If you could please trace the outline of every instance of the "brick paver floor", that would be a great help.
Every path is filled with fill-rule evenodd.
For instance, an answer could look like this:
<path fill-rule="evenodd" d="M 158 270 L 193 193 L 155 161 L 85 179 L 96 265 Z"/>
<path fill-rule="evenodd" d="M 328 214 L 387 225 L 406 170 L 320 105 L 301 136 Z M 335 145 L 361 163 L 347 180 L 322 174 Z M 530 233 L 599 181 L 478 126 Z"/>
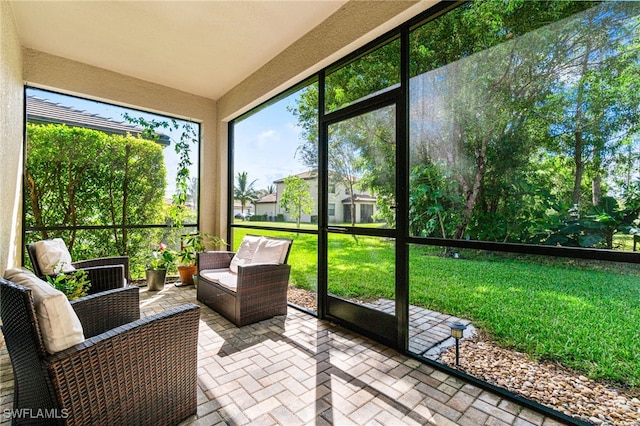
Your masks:
<path fill-rule="evenodd" d="M 238 328 L 201 303 L 201 313 L 198 356 L 198 414 L 184 421 L 183 425 L 329 425 L 515 425 L 556 425 L 560 423 L 403 355 L 387 347 L 290 307 L 287 315 Z M 167 285 L 164 290 L 155 293 L 141 289 L 141 308 L 145 316 L 183 303 L 195 302 L 195 288 Z M 6 349 L 3 345 L 0 349 L 0 410 L 11 408 L 13 387 L 12 375 Z"/>
<path fill-rule="evenodd" d="M 418 354 L 430 359 L 437 359 L 442 349 L 455 345 L 455 340 L 450 336 L 451 330 L 450 325 L 454 323 L 461 323 L 467 327 L 464 331 L 464 337 L 469 337 L 475 333 L 475 329 L 469 320 L 449 315 L 412 305 L 409 306 L 409 348 L 412 353 Z M 364 305 L 392 315 L 395 315 L 395 301 L 387 299 L 379 299 Z"/>

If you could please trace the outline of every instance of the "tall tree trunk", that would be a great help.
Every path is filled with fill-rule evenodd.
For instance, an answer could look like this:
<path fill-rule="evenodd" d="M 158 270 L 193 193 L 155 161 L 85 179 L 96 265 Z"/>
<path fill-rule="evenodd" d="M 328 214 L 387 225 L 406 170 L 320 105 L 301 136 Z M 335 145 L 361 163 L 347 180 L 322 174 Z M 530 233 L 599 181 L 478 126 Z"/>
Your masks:
<path fill-rule="evenodd" d="M 593 206 L 597 206 L 600 202 L 602 195 L 602 149 L 594 149 L 593 160 L 593 170 L 594 176 L 592 180 L 592 202 Z"/>
<path fill-rule="evenodd" d="M 601 176 L 598 171 L 598 174 L 593 178 L 592 183 L 592 205 L 597 206 L 600 202 L 602 194 L 601 181 Z"/>
<path fill-rule="evenodd" d="M 584 173 L 583 150 L 583 144 L 582 133 L 580 130 L 576 130 L 574 137 L 575 142 L 574 151 L 574 165 L 575 169 L 574 174 L 574 182 L 572 196 L 572 203 L 578 206 L 580 205 L 581 193 L 581 186 Z"/>
<path fill-rule="evenodd" d="M 43 227 L 44 225 L 42 217 L 42 210 L 40 206 L 39 200 L 41 199 L 39 192 L 32 174 L 31 174 L 28 169 L 25 172 L 25 177 L 26 185 L 29 189 L 29 196 L 32 210 L 34 217 L 34 225 L 37 227 Z M 41 233 L 42 239 L 48 239 L 49 237 L 48 232 L 44 229 Z"/>
<path fill-rule="evenodd" d="M 351 222 L 351 226 L 354 227 L 356 218 L 355 217 L 355 195 L 354 191 L 353 178 L 349 178 L 349 182 L 350 202 L 350 210 L 351 214 L 350 216 Z"/>
<path fill-rule="evenodd" d="M 486 169 L 486 152 L 490 136 L 488 134 L 483 136 L 480 148 L 477 153 L 476 163 L 477 169 L 471 189 L 467 194 L 465 206 L 462 212 L 460 221 L 457 225 L 454 238 L 459 239 L 463 238 L 464 233 L 467 228 L 475 206 L 479 197 Z"/>
<path fill-rule="evenodd" d="M 121 255 L 126 255 L 128 251 L 127 249 L 128 241 L 128 229 L 126 226 L 128 221 L 127 212 L 128 197 L 129 193 L 128 188 L 130 169 L 129 159 L 131 154 L 131 145 L 127 143 L 125 150 L 125 172 L 123 182 L 123 190 L 122 213 L 122 242 Z"/>
<path fill-rule="evenodd" d="M 575 146 L 574 147 L 574 163 L 575 169 L 573 193 L 572 194 L 572 204 L 580 206 L 582 180 L 584 175 L 584 163 L 583 158 L 584 142 L 582 128 L 584 119 L 582 110 L 584 99 L 585 84 L 583 80 L 588 71 L 589 57 L 591 50 L 591 43 L 587 40 L 582 60 L 580 78 L 576 100 L 575 128 L 574 137 Z"/>

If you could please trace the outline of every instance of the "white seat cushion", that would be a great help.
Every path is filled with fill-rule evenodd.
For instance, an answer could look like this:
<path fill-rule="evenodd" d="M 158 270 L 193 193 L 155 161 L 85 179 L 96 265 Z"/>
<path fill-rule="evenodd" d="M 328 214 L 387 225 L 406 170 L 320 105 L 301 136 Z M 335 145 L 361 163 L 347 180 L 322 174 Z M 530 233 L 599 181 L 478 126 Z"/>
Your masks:
<path fill-rule="evenodd" d="M 55 238 L 55 239 L 39 241 L 35 243 L 35 249 L 38 265 L 43 274 L 48 275 L 52 275 L 61 272 L 71 272 L 76 270 L 71 264 L 72 262 L 71 256 L 64 241 L 60 238 Z"/>
<path fill-rule="evenodd" d="M 31 289 L 38 323 L 43 339 L 46 350 L 52 354 L 68 348 L 85 340 L 81 323 L 68 300 L 64 294 L 36 276 L 31 271 L 20 269 L 10 269 L 5 271 L 4 279 Z"/>
<path fill-rule="evenodd" d="M 265 238 L 260 241 L 250 262 L 251 264 L 264 263 L 275 263 L 280 264 L 284 263 L 287 252 L 290 242 L 286 240 Z"/>
<path fill-rule="evenodd" d="M 199 276 L 213 282 L 215 282 L 235 292 L 237 288 L 237 274 L 232 272 L 228 269 L 222 269 L 202 270 L 199 272 Z"/>
<path fill-rule="evenodd" d="M 254 254 L 259 243 L 265 238 L 258 236 L 245 235 L 237 251 L 231 261 L 229 269 L 231 270 L 231 272 L 237 273 L 238 271 L 237 267 L 240 265 L 245 265 L 251 263 Z"/>

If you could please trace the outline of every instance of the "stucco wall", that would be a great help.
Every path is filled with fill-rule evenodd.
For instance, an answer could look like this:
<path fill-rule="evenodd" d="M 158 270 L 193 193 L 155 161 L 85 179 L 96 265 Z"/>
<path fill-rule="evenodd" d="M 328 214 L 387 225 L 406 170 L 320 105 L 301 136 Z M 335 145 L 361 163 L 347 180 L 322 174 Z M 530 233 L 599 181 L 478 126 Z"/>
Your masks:
<path fill-rule="evenodd" d="M 22 54 L 12 11 L 10 4 L 0 0 L 0 98 L 2 102 L 0 110 L 0 156 L 2 163 L 0 174 L 0 275 L 6 268 L 21 265 L 21 181 L 23 146 L 23 119 L 24 109 L 23 105 Z"/>
<path fill-rule="evenodd" d="M 108 102 L 192 120 L 201 123 L 201 162 L 200 171 L 201 193 L 201 229 L 206 232 L 220 235 L 220 224 L 214 220 L 226 206 L 217 195 L 220 191 L 220 183 L 226 172 L 215 165 L 221 162 L 220 158 L 226 158 L 226 152 L 220 152 L 216 139 L 216 102 L 210 99 L 194 95 L 110 71 L 60 57 L 29 49 L 24 49 L 24 76 L 27 84 L 56 91 Z M 194 154 L 191 159 L 198 161 Z"/>

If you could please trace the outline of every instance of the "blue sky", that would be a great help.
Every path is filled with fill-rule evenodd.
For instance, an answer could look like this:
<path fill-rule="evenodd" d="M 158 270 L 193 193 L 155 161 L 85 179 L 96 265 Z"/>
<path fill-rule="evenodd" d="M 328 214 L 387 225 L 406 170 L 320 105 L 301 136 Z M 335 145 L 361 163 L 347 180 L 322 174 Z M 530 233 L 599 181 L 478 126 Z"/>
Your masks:
<path fill-rule="evenodd" d="M 294 116 L 287 110 L 287 106 L 295 106 L 296 95 L 292 95 L 263 109 L 238 123 L 235 128 L 235 147 L 234 176 L 239 172 L 246 171 L 250 181 L 256 180 L 255 189 L 265 189 L 276 180 L 308 169 L 293 157 L 300 142 L 300 129 Z M 146 118 L 166 119 L 164 117 L 117 106 L 46 91 L 29 88 L 28 94 L 109 118 L 119 121 L 124 121 L 123 115 L 125 111 L 134 116 L 142 116 Z M 178 158 L 171 145 L 164 150 L 167 173 L 167 195 L 170 196 L 175 190 L 175 175 Z M 163 130 L 162 132 L 171 135 L 172 141 L 179 140 L 180 132 Z M 197 177 L 197 163 L 191 170 L 191 177 Z M 192 153 L 192 160 L 197 160 L 195 149 Z"/>
<path fill-rule="evenodd" d="M 301 130 L 297 125 L 297 119 L 287 110 L 287 106 L 294 106 L 297 96 L 292 95 L 265 108 L 235 125 L 234 132 L 234 177 L 239 172 L 246 171 L 250 181 L 256 180 L 255 189 L 266 189 L 268 185 L 272 185 L 275 180 L 308 170 L 305 166 L 295 158 L 295 152 L 301 141 Z"/>

